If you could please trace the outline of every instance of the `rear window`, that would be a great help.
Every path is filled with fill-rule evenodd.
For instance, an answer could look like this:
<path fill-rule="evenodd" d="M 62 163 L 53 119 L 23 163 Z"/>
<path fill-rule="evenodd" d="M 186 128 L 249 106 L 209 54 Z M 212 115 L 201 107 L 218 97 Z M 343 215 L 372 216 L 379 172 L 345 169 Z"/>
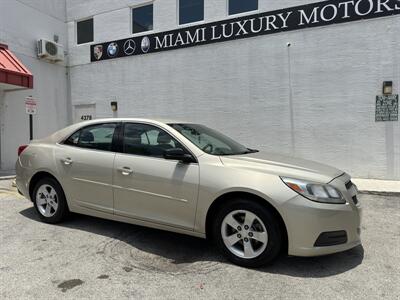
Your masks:
<path fill-rule="evenodd" d="M 107 151 L 111 151 L 112 147 L 112 142 L 116 126 L 116 123 L 109 123 L 105 124 L 98 124 L 89 126 L 81 129 L 70 136 L 63 144 L 85 148 L 99 150 Z"/>

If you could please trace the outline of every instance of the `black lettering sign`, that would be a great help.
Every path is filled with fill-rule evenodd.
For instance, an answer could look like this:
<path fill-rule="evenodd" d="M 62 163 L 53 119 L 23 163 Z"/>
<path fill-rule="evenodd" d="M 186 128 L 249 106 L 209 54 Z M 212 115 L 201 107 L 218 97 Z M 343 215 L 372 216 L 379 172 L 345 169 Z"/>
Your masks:
<path fill-rule="evenodd" d="M 301 29 L 355 21 L 382 17 L 400 14 L 400 0 L 331 0 L 311 4 L 236 18 L 178 29 L 154 34 L 144 35 L 108 42 L 91 45 L 91 61 L 96 61 L 157 52 L 238 39 Z"/>
<path fill-rule="evenodd" d="M 384 95 L 380 96 L 376 96 L 376 107 L 375 120 L 376 122 L 385 121 L 398 121 L 398 112 L 399 106 L 398 108 L 399 95 Z"/>

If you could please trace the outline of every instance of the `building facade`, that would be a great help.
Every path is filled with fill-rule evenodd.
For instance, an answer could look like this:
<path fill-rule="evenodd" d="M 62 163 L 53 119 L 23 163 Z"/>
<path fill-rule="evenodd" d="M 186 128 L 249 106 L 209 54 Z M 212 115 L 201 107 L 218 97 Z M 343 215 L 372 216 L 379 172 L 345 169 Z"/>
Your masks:
<path fill-rule="evenodd" d="M 27 132 L 21 125 L 27 118 L 23 109 L 24 95 L 33 94 L 40 100 L 35 130 L 37 139 L 65 125 L 87 118 L 118 117 L 161 117 L 183 119 L 202 123 L 226 133 L 249 147 L 310 159 L 336 166 L 357 177 L 400 180 L 400 126 L 398 121 L 375 122 L 376 96 L 382 94 L 383 81 L 392 81 L 394 94 L 399 94 L 400 78 L 400 3 L 395 0 L 324 1 L 316 3 L 304 0 L 256 0 L 252 1 L 232 0 L 156 0 L 86 1 L 74 0 L 60 1 L 36 1 L 33 9 L 30 2 L 2 0 L 2 6 L 16 13 L 2 28 L 0 42 L 6 43 L 32 71 L 37 84 L 32 91 L 8 92 L 1 98 L 2 148 L 2 168 L 12 167 L 17 145 L 26 142 Z M 66 49 L 66 59 L 63 63 L 51 64 L 36 59 L 33 40 L 45 37 L 52 39 L 54 34 L 59 35 L 59 41 Z M 29 33 L 17 24 L 27 12 L 40 14 L 41 21 L 33 25 Z M 128 39 L 134 42 L 134 52 L 126 52 L 125 43 Z M 118 102 L 117 114 L 111 110 L 110 102 Z M 147 45 L 144 38 L 149 37 Z"/>
<path fill-rule="evenodd" d="M 68 116 L 71 106 L 68 102 L 67 81 L 67 68 L 66 61 L 54 64 L 39 60 L 37 56 L 37 40 L 41 38 L 52 40 L 56 34 L 60 44 L 67 45 L 67 29 L 65 20 L 66 8 L 64 1 L 46 1 L 42 0 L 34 1 L 24 0 L 20 1 L 6 0 L 0 0 L 0 44 L 6 44 L 8 48 L 33 75 L 33 89 L 21 89 L 14 88 L 4 89 L 0 88 L 0 170 L 13 171 L 17 155 L 17 146 L 29 143 L 29 118 L 25 111 L 25 98 L 31 96 L 38 100 L 38 107 L 37 114 L 33 116 L 33 130 L 34 138 L 43 137 L 69 124 Z"/>

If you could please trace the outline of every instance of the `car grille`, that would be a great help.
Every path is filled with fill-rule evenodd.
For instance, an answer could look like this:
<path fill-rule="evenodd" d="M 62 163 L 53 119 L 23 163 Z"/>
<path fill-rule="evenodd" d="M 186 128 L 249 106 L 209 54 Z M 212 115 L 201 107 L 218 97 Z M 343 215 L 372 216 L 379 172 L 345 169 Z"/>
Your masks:
<path fill-rule="evenodd" d="M 346 183 L 345 184 L 346 189 L 349 190 L 352 188 L 353 184 L 351 180 Z M 358 204 L 358 200 L 357 195 L 353 195 L 355 196 L 352 196 L 352 201 L 353 199 L 354 204 Z"/>
<path fill-rule="evenodd" d="M 351 180 L 349 181 L 345 184 L 347 190 L 349 190 L 352 186 L 353 184 Z"/>

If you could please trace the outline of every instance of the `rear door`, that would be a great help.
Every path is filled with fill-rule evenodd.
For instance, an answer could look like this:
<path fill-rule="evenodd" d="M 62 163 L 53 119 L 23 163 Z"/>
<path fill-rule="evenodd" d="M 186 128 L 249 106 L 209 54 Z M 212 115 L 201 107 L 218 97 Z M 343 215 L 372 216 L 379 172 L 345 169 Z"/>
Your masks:
<path fill-rule="evenodd" d="M 88 126 L 74 133 L 62 144 L 56 149 L 56 161 L 59 173 L 63 181 L 64 188 L 68 198 L 72 204 L 95 210 L 111 213 L 113 213 L 113 191 L 112 187 L 113 165 L 115 156 L 115 152 L 113 148 L 113 140 L 117 134 L 117 130 L 118 123 L 103 123 Z"/>
<path fill-rule="evenodd" d="M 166 225 L 192 230 L 194 225 L 199 179 L 199 165 L 195 163 L 184 163 L 174 160 L 167 160 L 162 157 L 165 149 L 183 147 L 176 139 L 163 129 L 149 124 L 133 123 L 126 123 L 123 132 L 123 153 L 116 153 L 114 168 L 114 210 L 115 214 Z"/>

